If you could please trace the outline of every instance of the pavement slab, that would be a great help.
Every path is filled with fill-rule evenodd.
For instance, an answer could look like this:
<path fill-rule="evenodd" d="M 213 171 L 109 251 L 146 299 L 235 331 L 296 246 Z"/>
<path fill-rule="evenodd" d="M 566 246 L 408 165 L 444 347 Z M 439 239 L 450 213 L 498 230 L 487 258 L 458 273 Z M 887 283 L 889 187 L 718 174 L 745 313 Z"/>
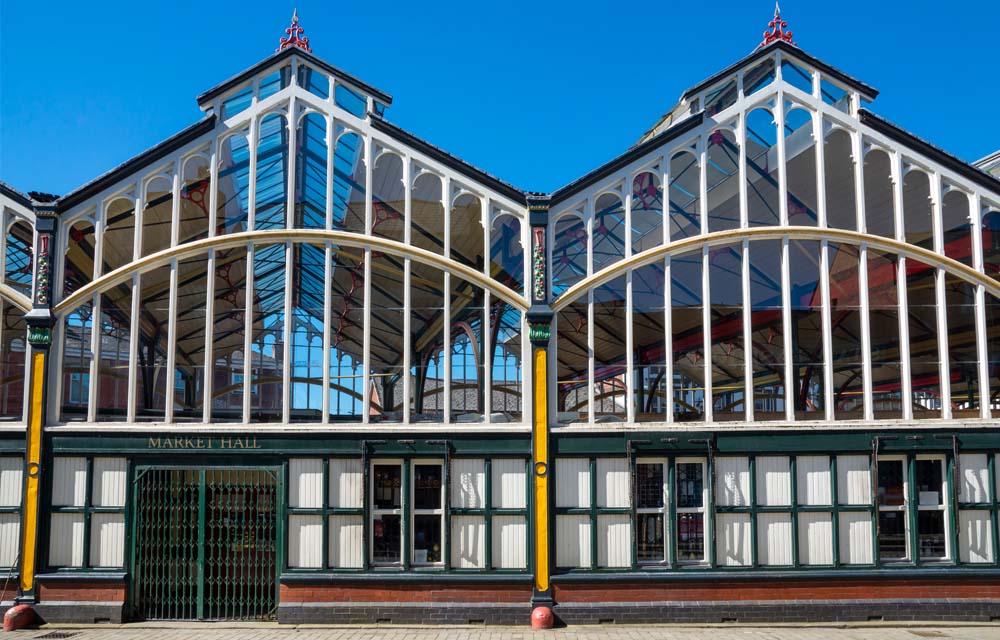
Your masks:
<path fill-rule="evenodd" d="M 47 625 L 41 629 L 16 631 L 10 637 L 14 639 L 65 640 L 681 640 L 1000 640 L 1000 625 L 918 625 L 896 626 L 888 624 L 837 626 L 812 625 L 804 626 L 693 626 L 655 625 L 637 626 L 621 625 L 581 626 L 545 631 L 535 631 L 522 627 L 430 627 L 364 626 L 340 627 L 313 625 L 285 626 L 263 623 L 238 624 L 222 623 L 167 623 L 159 624 L 93 625 L 87 626 Z"/>

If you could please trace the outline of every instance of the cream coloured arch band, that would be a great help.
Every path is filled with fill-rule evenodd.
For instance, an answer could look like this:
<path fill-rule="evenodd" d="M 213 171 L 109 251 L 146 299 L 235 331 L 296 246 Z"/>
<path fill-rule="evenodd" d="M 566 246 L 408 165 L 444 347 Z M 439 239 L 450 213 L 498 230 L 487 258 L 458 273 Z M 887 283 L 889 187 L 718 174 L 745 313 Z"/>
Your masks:
<path fill-rule="evenodd" d="M 1000 282 L 993 279 L 960 262 L 924 248 L 880 236 L 838 229 L 791 226 L 786 227 L 761 227 L 731 230 L 690 237 L 653 248 L 606 267 L 565 290 L 552 304 L 552 309 L 557 312 L 563 309 L 587 291 L 607 283 L 631 269 L 635 269 L 652 264 L 658 260 L 695 251 L 702 248 L 730 244 L 744 239 L 757 240 L 772 239 L 825 240 L 858 246 L 863 245 L 879 250 L 915 259 L 941 269 L 974 285 L 984 285 L 985 291 L 1000 299 Z"/>
<path fill-rule="evenodd" d="M 339 245 L 364 249 L 369 248 L 402 257 L 408 257 L 421 263 L 437 267 L 473 284 L 480 286 L 522 311 L 526 311 L 529 306 L 526 300 L 511 289 L 466 266 L 429 251 L 383 238 L 336 230 L 300 229 L 282 229 L 243 232 L 212 237 L 170 248 L 145 257 L 118 268 L 81 288 L 54 306 L 54 312 L 59 313 L 71 310 L 94 295 L 108 290 L 128 280 L 134 273 L 142 273 L 167 264 L 173 259 L 187 258 L 208 250 L 232 247 L 253 243 L 257 245 L 287 242 L 305 243 L 330 241 Z"/>
<path fill-rule="evenodd" d="M 8 301 L 17 306 L 26 312 L 30 311 L 32 308 L 32 302 L 28 297 L 6 284 L 0 284 L 0 298 Z"/>

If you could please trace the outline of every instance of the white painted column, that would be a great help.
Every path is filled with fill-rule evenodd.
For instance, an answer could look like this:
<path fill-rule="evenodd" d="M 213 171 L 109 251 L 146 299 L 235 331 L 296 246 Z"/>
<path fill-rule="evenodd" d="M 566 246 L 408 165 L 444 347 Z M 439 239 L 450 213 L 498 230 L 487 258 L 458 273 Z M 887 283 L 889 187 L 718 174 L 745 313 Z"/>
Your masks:
<path fill-rule="evenodd" d="M 835 421 L 835 395 L 833 370 L 834 366 L 832 347 L 832 318 L 830 284 L 830 267 L 829 244 L 826 239 L 820 243 L 819 269 L 821 304 L 822 347 L 824 396 L 824 418 L 828 421 Z M 823 118 L 820 112 L 814 110 L 813 117 L 814 149 L 816 154 L 817 204 L 818 227 L 828 228 L 828 217 L 825 172 L 825 151 L 826 136 Z M 814 81 L 814 95 L 819 98 L 820 84 L 820 74 L 816 71 L 813 75 Z"/>
<path fill-rule="evenodd" d="M 636 409 L 635 405 L 636 395 L 635 381 L 634 342 L 634 320 L 633 269 L 629 268 L 626 273 L 625 337 L 626 347 L 626 359 L 625 382 L 626 392 L 625 399 L 627 423 L 631 424 L 636 422 Z M 630 176 L 622 187 L 625 219 L 623 239 L 626 261 L 633 255 L 632 236 L 632 179 Z"/>
<path fill-rule="evenodd" d="M 943 268 L 934 268 L 935 282 L 935 290 L 939 369 L 941 417 L 945 419 L 952 419 L 949 349 L 949 338 L 947 316 L 946 274 Z M 943 236 L 943 202 L 942 185 L 940 173 L 934 172 L 929 179 L 932 211 L 933 246 L 936 253 L 945 255 Z"/>
<path fill-rule="evenodd" d="M 205 424 L 211 422 L 211 412 L 213 397 L 215 367 L 213 350 L 214 340 L 215 310 L 215 267 L 216 255 L 214 249 L 210 249 L 207 254 L 206 275 L 206 297 L 204 362 L 203 381 L 202 419 Z M 210 156 L 209 212 L 208 237 L 215 237 L 218 223 L 217 219 L 219 180 L 218 172 L 219 142 L 218 138 L 213 138 Z"/>
<path fill-rule="evenodd" d="M 911 373 L 909 333 L 909 320 L 905 256 L 899 256 L 897 264 L 897 281 L 899 316 L 899 352 L 901 376 L 901 396 L 902 418 L 910 421 L 913 417 L 913 397 Z M 892 152 L 891 157 L 892 165 L 893 201 L 896 241 L 905 242 L 903 206 L 903 170 L 900 152 Z"/>
<path fill-rule="evenodd" d="M 164 420 L 167 424 L 174 422 L 175 382 L 177 373 L 176 368 L 176 343 L 178 268 L 178 260 L 173 258 L 170 262 L 168 311 L 167 350 L 167 357 L 165 374 L 165 405 Z M 179 241 L 180 217 L 180 185 L 183 166 L 179 160 L 174 166 L 172 185 L 170 247 L 176 247 Z"/>
<path fill-rule="evenodd" d="M 131 306 L 129 344 L 129 361 L 127 391 L 127 402 L 126 421 L 134 424 L 136 417 L 138 374 L 137 366 L 138 360 L 138 345 L 140 333 L 140 314 L 141 276 L 135 272 L 132 277 Z M 143 222 L 144 217 L 145 185 L 140 181 L 135 184 L 136 193 L 135 198 L 133 236 L 133 252 L 132 261 L 137 260 L 141 254 Z M 95 326 L 96 331 L 100 333 L 100 318 Z"/>
<path fill-rule="evenodd" d="M 587 341 L 588 373 L 587 382 L 588 404 L 588 423 L 594 424 L 596 407 L 595 388 L 595 356 L 594 313 L 594 298 L 592 287 L 587 293 Z M 584 214 L 584 223 L 586 227 L 587 249 L 587 258 L 586 271 L 587 277 L 593 274 L 593 239 L 595 203 L 594 196 L 589 196 L 586 202 Z"/>
<path fill-rule="evenodd" d="M 975 285 L 975 301 L 976 335 L 980 401 L 980 418 L 989 419 L 992 413 L 987 337 L 986 312 L 986 295 L 984 285 Z M 969 203 L 972 214 L 973 266 L 978 271 L 985 274 L 984 255 L 984 248 L 982 244 L 982 218 L 985 207 L 979 195 L 974 195 Z"/>
<path fill-rule="evenodd" d="M 403 362 L 401 375 L 402 383 L 402 422 L 407 425 L 411 420 L 410 398 L 412 392 L 411 367 L 412 335 L 411 258 L 405 256 L 404 260 L 403 287 Z M 404 243 L 410 247 L 412 240 L 412 188 L 415 177 L 413 173 L 410 155 L 406 155 L 403 159 L 404 205 Z M 443 330 L 447 330 L 447 323 L 443 323 Z"/>
<path fill-rule="evenodd" d="M 294 260 L 295 254 L 292 241 L 285 244 L 285 259 L 283 323 L 282 362 L 282 423 L 287 425 L 290 421 L 291 405 L 293 401 L 292 372 L 294 365 L 292 347 L 294 336 L 294 324 L 292 320 L 292 300 L 294 284 Z M 298 161 L 297 144 L 298 122 L 297 101 L 294 95 L 290 98 L 287 121 L 288 131 L 288 146 L 286 151 L 288 155 L 286 185 L 285 228 L 290 230 L 295 228 L 296 185 L 296 177 Z M 308 378 L 310 358 L 306 357 L 306 378 Z M 293 63 L 292 74 L 292 83 L 298 77 Z M 310 354 L 310 342 L 307 334 L 306 352 Z M 306 393 L 308 399 L 309 390 L 307 384 Z"/>
<path fill-rule="evenodd" d="M 489 424 L 491 420 L 492 406 L 492 363 L 494 352 L 492 343 L 491 298 L 491 291 L 484 289 L 482 317 L 481 325 L 482 329 L 482 347 L 484 352 L 481 356 L 483 361 L 482 367 L 483 385 L 482 411 L 485 424 Z M 480 198 L 481 224 L 483 228 L 484 257 L 483 272 L 487 278 L 491 278 L 491 233 L 491 202 L 489 198 Z M 496 322 L 500 322 L 499 315 Z"/>
<path fill-rule="evenodd" d="M 710 300 L 709 251 L 708 247 L 702 247 L 702 268 L 701 272 L 702 284 L 703 365 L 703 409 L 705 422 L 713 422 L 712 391 L 712 360 L 711 356 L 712 340 L 712 321 Z M 696 144 L 696 149 L 699 165 L 699 191 L 700 229 L 702 235 L 706 235 L 708 231 L 708 212 L 707 163 L 707 141 L 706 134 L 701 134 Z"/>
<path fill-rule="evenodd" d="M 866 244 L 860 244 L 859 249 L 859 264 L 858 279 L 859 301 L 861 320 L 862 361 L 863 369 L 863 394 L 864 420 L 874 420 L 873 391 L 873 377 L 871 357 L 870 314 L 867 271 L 868 261 Z M 863 140 L 859 131 L 855 131 L 851 134 L 856 190 L 856 202 L 857 230 L 861 233 L 867 233 L 865 206 L 864 157 Z"/>
<path fill-rule="evenodd" d="M 446 424 L 451 422 L 451 379 L 452 375 L 451 366 L 451 276 L 450 271 L 445 271 L 443 275 L 443 321 L 442 325 L 443 339 L 443 365 L 444 369 L 441 373 L 443 388 L 443 420 Z M 451 259 L 451 228 L 452 190 L 450 177 L 446 175 L 443 179 L 442 200 L 444 211 L 444 257 L 449 260 Z"/>
<path fill-rule="evenodd" d="M 364 253 L 363 356 L 363 373 L 362 377 L 363 391 L 363 408 L 362 423 L 366 424 L 370 422 L 371 404 L 371 371 L 372 367 L 371 348 L 371 281 L 372 273 L 371 268 L 372 252 L 370 248 L 365 248 Z M 365 180 L 365 224 L 364 228 L 366 236 L 372 236 L 373 208 L 372 200 L 374 155 L 374 146 L 370 134 L 364 136 Z"/>

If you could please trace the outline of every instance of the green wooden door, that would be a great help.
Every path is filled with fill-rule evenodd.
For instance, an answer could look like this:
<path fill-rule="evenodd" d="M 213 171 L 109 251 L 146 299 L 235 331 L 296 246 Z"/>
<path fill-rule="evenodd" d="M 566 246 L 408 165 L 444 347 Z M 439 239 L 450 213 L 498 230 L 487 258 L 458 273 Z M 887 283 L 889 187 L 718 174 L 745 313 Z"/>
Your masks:
<path fill-rule="evenodd" d="M 277 603 L 278 547 L 279 528 L 278 514 L 281 479 L 280 470 L 271 468 L 180 468 L 146 467 L 137 470 L 133 490 L 132 558 L 131 603 L 133 617 L 142 620 L 264 620 L 272 618 Z"/>

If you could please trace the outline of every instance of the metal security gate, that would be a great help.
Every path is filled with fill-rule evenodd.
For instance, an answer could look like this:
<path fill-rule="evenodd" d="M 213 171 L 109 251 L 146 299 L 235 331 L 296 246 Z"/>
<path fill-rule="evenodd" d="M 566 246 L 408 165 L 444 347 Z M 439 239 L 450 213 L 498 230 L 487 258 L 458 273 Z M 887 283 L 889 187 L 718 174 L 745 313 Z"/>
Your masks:
<path fill-rule="evenodd" d="M 150 467 L 137 469 L 134 488 L 132 607 L 133 618 L 144 620 L 265 620 L 273 617 L 277 602 L 278 548 L 278 498 L 280 494 L 280 472 L 276 469 L 206 468 L 191 469 Z"/>

